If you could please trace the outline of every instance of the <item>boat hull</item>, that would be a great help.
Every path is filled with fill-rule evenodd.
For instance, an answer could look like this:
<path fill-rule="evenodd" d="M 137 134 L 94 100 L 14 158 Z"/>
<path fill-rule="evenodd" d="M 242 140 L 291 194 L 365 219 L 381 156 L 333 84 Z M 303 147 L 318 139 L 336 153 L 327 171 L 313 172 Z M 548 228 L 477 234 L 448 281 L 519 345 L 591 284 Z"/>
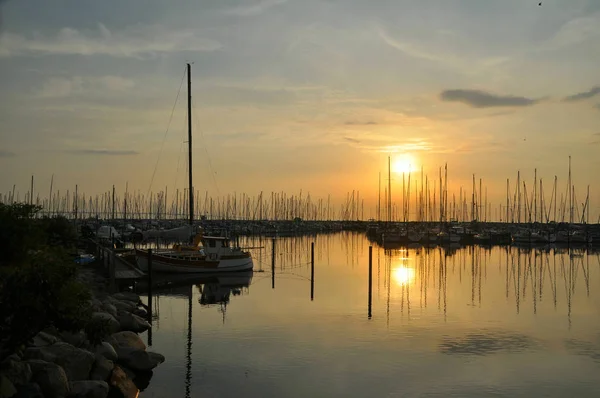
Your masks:
<path fill-rule="evenodd" d="M 212 261 L 203 259 L 203 257 L 198 257 L 192 261 L 179 259 L 164 255 L 158 254 L 153 254 L 152 259 L 152 271 L 168 273 L 185 273 L 206 274 L 228 272 L 232 272 L 249 271 L 253 269 L 253 262 L 251 256 L 230 256 L 233 258 L 224 258 L 220 260 Z M 148 252 L 141 250 L 136 250 L 136 260 L 139 268 L 144 272 L 148 272 Z"/>

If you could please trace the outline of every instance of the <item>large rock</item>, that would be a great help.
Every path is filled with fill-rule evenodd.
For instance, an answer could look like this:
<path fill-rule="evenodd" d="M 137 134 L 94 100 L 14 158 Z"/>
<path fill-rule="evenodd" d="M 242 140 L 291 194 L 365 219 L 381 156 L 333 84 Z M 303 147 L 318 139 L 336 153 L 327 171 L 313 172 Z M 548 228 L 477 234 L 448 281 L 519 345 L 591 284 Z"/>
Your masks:
<path fill-rule="evenodd" d="M 109 333 L 115 333 L 119 331 L 120 329 L 120 325 L 118 321 L 110 314 L 105 312 L 94 312 L 92 315 L 92 320 L 95 321 L 105 322 L 108 326 Z"/>
<path fill-rule="evenodd" d="M 113 370 L 109 384 L 115 388 L 120 391 L 124 398 L 135 398 L 138 396 L 139 390 L 133 382 L 127 375 L 119 366 L 115 366 L 114 370 Z"/>
<path fill-rule="evenodd" d="M 138 316 L 131 313 L 125 312 L 118 316 L 118 320 L 120 325 L 121 330 L 126 331 L 130 331 L 134 332 L 139 333 L 143 332 L 149 329 L 151 326 L 148 322 Z"/>
<path fill-rule="evenodd" d="M 76 381 L 88 379 L 91 369 L 95 359 L 94 354 L 82 349 L 77 348 L 67 343 L 60 342 L 51 346 L 43 347 L 31 347 L 26 350 L 25 355 L 26 359 L 40 359 L 60 365 L 66 373 L 70 381 Z"/>
<path fill-rule="evenodd" d="M 123 332 L 114 333 L 105 340 L 109 343 L 114 347 L 118 355 L 118 348 L 134 348 L 138 350 L 145 350 L 146 346 L 140 337 L 136 333 L 129 331 L 121 331 Z"/>
<path fill-rule="evenodd" d="M 32 372 L 29 365 L 25 362 L 18 360 L 18 357 L 14 356 L 11 356 L 1 363 L 1 372 L 13 385 L 17 386 L 21 386 L 25 385 L 30 382 L 32 376 Z"/>
<path fill-rule="evenodd" d="M 37 383 L 29 383 L 25 385 L 20 387 L 19 388 L 17 394 L 11 398 L 45 398 L 40 387 Z"/>
<path fill-rule="evenodd" d="M 119 362 L 131 369 L 135 371 L 150 371 L 160 364 L 164 362 L 165 359 L 163 355 L 157 353 L 144 351 L 133 348 L 121 348 L 119 351 Z"/>
<path fill-rule="evenodd" d="M 87 380 L 85 381 L 77 381 L 70 384 L 71 391 L 70 393 L 70 397 L 75 398 L 106 398 L 108 394 L 109 390 L 108 384 L 104 381 L 97 381 Z"/>
<path fill-rule="evenodd" d="M 105 381 L 109 380 L 111 373 L 114 369 L 114 365 L 113 361 L 107 359 L 101 356 L 97 356 L 92 371 L 90 375 L 90 380 L 96 380 Z"/>
<path fill-rule="evenodd" d="M 87 336 L 83 331 L 73 332 L 64 331 L 59 334 L 61 340 L 76 347 L 80 348 L 86 345 Z"/>
<path fill-rule="evenodd" d="M 138 294 L 131 292 L 121 292 L 119 293 L 113 294 L 112 297 L 118 300 L 123 301 L 129 301 L 137 305 L 140 301 L 140 297 Z"/>
<path fill-rule="evenodd" d="M 48 333 L 42 331 L 37 334 L 33 339 L 33 345 L 39 347 L 51 345 L 59 341 L 56 337 Z"/>
<path fill-rule="evenodd" d="M 106 342 L 102 342 L 94 348 L 94 352 L 96 356 L 96 357 L 101 356 L 107 359 L 112 361 L 116 361 L 118 357 L 116 352 L 112 345 L 110 343 Z"/>
<path fill-rule="evenodd" d="M 118 314 L 117 309 L 113 304 L 108 301 L 104 301 L 106 302 L 103 302 L 102 307 L 103 310 L 111 315 L 116 318 Z"/>
<path fill-rule="evenodd" d="M 132 313 L 144 319 L 147 319 L 148 317 L 148 312 L 143 308 L 136 308 Z"/>
<path fill-rule="evenodd" d="M 65 372 L 62 367 L 54 363 L 34 359 L 28 361 L 33 374 L 33 379 L 40 387 L 46 398 L 62 398 L 66 396 L 69 391 L 69 385 L 66 373 Z"/>
<path fill-rule="evenodd" d="M 117 311 L 133 312 L 137 307 L 136 304 L 133 303 L 129 301 L 125 301 L 113 300 L 110 302 L 116 307 Z"/>

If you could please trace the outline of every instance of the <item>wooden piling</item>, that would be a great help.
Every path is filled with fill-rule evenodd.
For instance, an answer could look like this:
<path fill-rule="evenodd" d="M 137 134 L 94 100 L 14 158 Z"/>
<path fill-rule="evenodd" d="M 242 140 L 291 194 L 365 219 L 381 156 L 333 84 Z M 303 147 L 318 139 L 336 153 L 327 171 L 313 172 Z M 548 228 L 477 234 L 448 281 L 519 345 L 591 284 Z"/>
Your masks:
<path fill-rule="evenodd" d="M 311 301 L 315 300 L 314 299 L 314 242 L 311 242 Z"/>
<path fill-rule="evenodd" d="M 372 319 L 372 246 L 369 246 L 369 265 L 368 286 L 368 319 Z"/>
<path fill-rule="evenodd" d="M 274 237 L 272 240 L 272 262 L 271 266 L 272 280 L 272 289 L 276 288 L 275 287 L 275 257 L 276 249 L 275 251 L 276 245 L 276 241 Z"/>
<path fill-rule="evenodd" d="M 147 301 L 148 305 L 147 306 L 148 322 L 151 326 L 148 330 L 148 346 L 152 346 L 152 315 L 153 306 L 152 299 L 153 301 L 152 286 L 152 249 L 148 249 L 148 265 L 147 272 L 148 276 Z"/>

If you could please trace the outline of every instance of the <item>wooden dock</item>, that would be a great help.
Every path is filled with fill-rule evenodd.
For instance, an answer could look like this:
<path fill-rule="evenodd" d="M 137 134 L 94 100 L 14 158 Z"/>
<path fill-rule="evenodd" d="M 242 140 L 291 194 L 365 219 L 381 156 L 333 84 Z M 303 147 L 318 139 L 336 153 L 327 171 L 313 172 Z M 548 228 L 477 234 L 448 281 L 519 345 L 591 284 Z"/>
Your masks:
<path fill-rule="evenodd" d="M 102 264 L 110 281 L 111 290 L 114 290 L 118 284 L 144 279 L 148 276 L 142 271 L 125 259 L 119 255 L 115 249 L 103 245 L 96 241 L 90 241 L 94 245 L 96 257 Z"/>

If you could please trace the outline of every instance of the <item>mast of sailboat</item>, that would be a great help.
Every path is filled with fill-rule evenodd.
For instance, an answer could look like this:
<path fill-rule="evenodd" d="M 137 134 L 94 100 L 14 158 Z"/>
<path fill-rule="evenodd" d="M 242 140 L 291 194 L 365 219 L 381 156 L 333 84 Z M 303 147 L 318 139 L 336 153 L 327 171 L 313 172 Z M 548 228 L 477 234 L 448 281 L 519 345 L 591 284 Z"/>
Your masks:
<path fill-rule="evenodd" d="M 188 174 L 188 181 L 189 189 L 188 187 L 189 199 L 189 223 L 191 228 L 193 226 L 194 214 L 194 193 L 192 180 L 192 169 L 193 171 L 192 162 L 192 107 L 191 100 L 192 102 L 191 89 L 191 64 L 187 62 L 187 78 L 188 100 L 187 107 L 188 105 Z"/>

